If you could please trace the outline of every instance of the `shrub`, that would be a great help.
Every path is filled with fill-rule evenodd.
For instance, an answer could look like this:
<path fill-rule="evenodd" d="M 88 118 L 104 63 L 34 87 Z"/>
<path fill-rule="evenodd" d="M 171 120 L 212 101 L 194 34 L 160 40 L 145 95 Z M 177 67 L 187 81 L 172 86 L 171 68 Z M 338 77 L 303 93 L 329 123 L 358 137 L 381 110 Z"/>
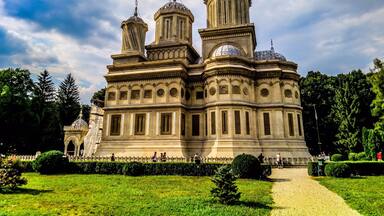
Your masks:
<path fill-rule="evenodd" d="M 232 163 L 232 167 L 233 173 L 241 178 L 249 178 L 253 179 L 260 178 L 262 173 L 262 171 L 260 163 L 257 158 L 251 155 L 243 154 L 238 156 L 234 159 Z"/>
<path fill-rule="evenodd" d="M 351 176 L 352 172 L 352 171 L 349 165 L 345 163 L 328 163 L 325 167 L 325 172 L 326 176 L 330 176 L 340 178 L 347 178 Z"/>
<path fill-rule="evenodd" d="M 343 161 L 344 158 L 343 155 L 339 154 L 335 154 L 331 156 L 331 161 L 336 161 L 334 162 L 339 161 Z"/>
<path fill-rule="evenodd" d="M 144 175 L 144 172 L 145 168 L 143 164 L 138 162 L 135 162 L 131 163 L 124 165 L 123 170 L 122 168 L 122 172 L 124 175 L 133 176 L 139 176 Z"/>
<path fill-rule="evenodd" d="M 227 166 L 223 166 L 218 169 L 216 173 L 212 179 L 212 182 L 217 186 L 211 190 L 211 193 L 213 197 L 221 203 L 224 204 L 234 204 L 239 201 L 241 194 L 238 190 L 237 186 L 236 186 L 235 182 L 237 178 L 233 173 L 230 166 L 228 164 Z"/>
<path fill-rule="evenodd" d="M 33 169 L 41 174 L 53 174 L 64 173 L 68 170 L 69 164 L 69 159 L 65 157 L 63 153 L 59 151 L 49 151 L 39 155 L 33 163 Z"/>
<path fill-rule="evenodd" d="M 208 163 L 197 165 L 194 163 L 143 163 L 143 175 L 169 175 L 192 176 L 213 176 L 219 167 L 223 166 L 223 164 L 215 163 Z M 70 162 L 68 170 L 69 173 L 88 174 L 126 174 L 128 169 L 127 166 L 124 170 L 125 165 L 131 166 L 132 162 Z M 261 165 L 261 169 L 264 176 L 269 176 L 271 173 L 271 165 Z M 31 162 L 25 162 L 27 164 Z"/>
<path fill-rule="evenodd" d="M 0 159 L 0 191 L 3 190 L 13 190 L 22 185 L 28 184 L 26 179 L 21 177 L 22 172 L 21 171 L 21 165 L 19 161 L 10 159 Z"/>
<path fill-rule="evenodd" d="M 358 157 L 358 154 L 356 153 L 351 152 L 350 154 L 349 152 L 348 159 L 350 161 L 357 161 L 358 159 L 357 155 Z"/>
<path fill-rule="evenodd" d="M 356 175 L 367 176 L 384 175 L 384 162 L 370 161 L 357 161 L 359 162 L 347 163 L 351 168 L 354 174 Z"/>
<path fill-rule="evenodd" d="M 365 152 L 361 152 L 356 155 L 356 159 L 359 161 L 370 161 L 371 159 L 367 156 Z"/>

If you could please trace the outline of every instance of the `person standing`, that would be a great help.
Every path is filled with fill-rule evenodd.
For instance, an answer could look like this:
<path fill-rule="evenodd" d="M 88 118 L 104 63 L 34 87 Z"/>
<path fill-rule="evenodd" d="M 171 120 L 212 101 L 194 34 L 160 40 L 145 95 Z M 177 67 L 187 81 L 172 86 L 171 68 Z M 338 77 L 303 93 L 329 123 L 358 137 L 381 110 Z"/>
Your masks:
<path fill-rule="evenodd" d="M 283 162 L 281 156 L 281 155 L 279 152 L 276 156 L 276 160 L 278 168 L 281 169 L 283 168 Z"/>
<path fill-rule="evenodd" d="M 154 154 L 152 158 L 152 162 L 156 163 L 158 159 L 157 158 L 157 152 L 154 152 Z"/>

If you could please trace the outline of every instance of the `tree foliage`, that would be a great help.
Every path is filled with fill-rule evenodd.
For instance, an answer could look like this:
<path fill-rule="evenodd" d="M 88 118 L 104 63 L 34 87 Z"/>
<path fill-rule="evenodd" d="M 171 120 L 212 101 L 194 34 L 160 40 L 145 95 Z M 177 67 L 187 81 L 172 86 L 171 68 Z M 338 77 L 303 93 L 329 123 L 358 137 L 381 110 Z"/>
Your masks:
<path fill-rule="evenodd" d="M 380 119 L 376 125 L 376 126 L 384 130 L 384 126 L 383 128 L 384 122 L 384 63 L 378 59 L 377 58 L 374 62 L 375 67 L 374 70 L 375 72 L 370 76 L 369 80 L 372 85 L 372 90 L 375 94 L 375 98 L 372 103 L 372 114 Z"/>
<path fill-rule="evenodd" d="M 70 125 L 77 117 L 80 110 L 80 99 L 78 87 L 75 82 L 75 80 L 71 74 L 68 74 L 65 80 L 60 84 L 58 92 L 57 103 L 60 115 L 60 119 L 63 126 L 68 125 Z"/>
<path fill-rule="evenodd" d="M 338 75 L 338 81 L 339 83 L 337 87 L 333 105 L 332 108 L 332 113 L 338 125 L 338 130 L 336 135 L 337 141 L 335 142 L 337 149 L 340 153 L 348 154 L 350 152 L 361 152 L 363 149 L 362 140 L 362 129 L 373 124 L 373 120 L 370 111 L 370 104 L 373 99 L 373 94 L 370 89 L 371 87 L 367 79 L 366 75 L 361 72 L 363 71 L 354 71 L 345 75 Z"/>
<path fill-rule="evenodd" d="M 28 70 L 16 69 L 6 69 L 0 71 L 0 154 L 34 154 L 38 151 L 58 150 L 63 148 L 63 125 L 69 125 L 75 120 L 78 115 L 80 107 L 79 102 L 79 91 L 72 76 L 69 75 L 65 81 L 61 84 L 59 93 L 57 95 L 53 79 L 47 70 L 39 74 L 35 83 L 32 81 L 30 72 Z M 84 106 L 85 119 L 89 118 L 90 106 Z"/>
<path fill-rule="evenodd" d="M 335 95 L 336 78 L 328 76 L 319 72 L 309 72 L 306 77 L 300 78 L 301 98 L 303 109 L 303 117 L 305 133 L 305 138 L 311 154 L 320 154 L 318 143 L 315 114 L 315 108 L 318 116 L 320 139 L 322 145 L 322 151 L 329 152 L 334 152 L 334 147 L 332 143 L 334 142 L 337 129 L 337 125 L 331 114 L 334 95 Z"/>
<path fill-rule="evenodd" d="M 20 163 L 19 161 L 8 158 L 0 158 L 0 191 L 4 191 L 13 190 L 20 186 L 27 184 L 27 180 L 26 179 L 22 177 L 22 175 L 20 167 Z"/>
<path fill-rule="evenodd" d="M 212 182 L 217 186 L 211 190 L 211 193 L 216 200 L 223 204 L 234 204 L 239 201 L 241 194 L 238 190 L 237 186 L 236 186 L 235 182 L 237 178 L 233 173 L 230 166 L 226 165 L 228 166 L 223 166 L 218 169 L 216 173 L 212 179 Z"/>
<path fill-rule="evenodd" d="M 38 80 L 35 84 L 34 93 L 32 99 L 32 109 L 35 114 L 36 118 L 36 122 L 38 126 L 37 130 L 38 138 L 37 150 L 41 151 L 45 151 L 55 149 L 60 149 L 62 141 L 61 137 L 62 135 L 62 129 L 60 126 L 59 116 L 57 111 L 57 107 L 55 103 L 56 92 L 54 84 L 51 75 L 46 70 L 38 75 Z"/>
<path fill-rule="evenodd" d="M 99 90 L 100 91 L 95 92 L 91 100 L 91 103 L 104 103 L 105 100 L 106 88 L 103 88 Z"/>
<path fill-rule="evenodd" d="M 36 133 L 36 126 L 35 117 L 31 109 L 31 103 L 30 98 L 34 85 L 30 77 L 30 71 L 19 69 L 6 69 L 0 71 L 0 87 L 1 91 L 0 98 L 0 148 L 1 152 L 8 152 L 15 153 L 17 149 L 21 153 L 25 153 L 30 152 L 36 142 L 35 131 Z"/>

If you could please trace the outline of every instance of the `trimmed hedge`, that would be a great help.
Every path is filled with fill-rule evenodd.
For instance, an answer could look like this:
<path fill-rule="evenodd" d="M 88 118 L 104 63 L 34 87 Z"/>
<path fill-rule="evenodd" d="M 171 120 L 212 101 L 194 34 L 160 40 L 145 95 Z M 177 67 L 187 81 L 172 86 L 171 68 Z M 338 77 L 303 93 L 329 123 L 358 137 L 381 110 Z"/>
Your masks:
<path fill-rule="evenodd" d="M 58 151 L 49 151 L 44 153 L 43 153 L 36 158 L 32 165 L 33 169 L 41 174 L 53 174 L 66 173 L 69 165 L 69 161 L 68 159 L 62 152 Z"/>
<path fill-rule="evenodd" d="M 384 162 L 370 161 L 358 161 L 354 162 L 326 162 L 326 164 L 335 163 L 342 164 L 346 164 L 351 168 L 352 172 L 353 175 L 366 176 L 375 176 L 384 175 Z M 318 163 L 316 162 L 312 162 L 308 163 L 308 175 L 313 176 L 317 176 L 317 167 Z"/>
<path fill-rule="evenodd" d="M 331 161 L 336 161 L 334 162 L 339 161 L 343 161 L 344 159 L 343 155 L 339 154 L 335 154 L 331 156 Z"/>
<path fill-rule="evenodd" d="M 234 174 L 240 178 L 257 179 L 262 177 L 262 171 L 261 166 L 259 161 L 256 157 L 252 155 L 243 154 L 238 156 L 233 160 L 231 167 L 232 167 L 233 174 Z"/>
<path fill-rule="evenodd" d="M 357 153 L 356 156 L 357 160 L 360 161 L 370 161 L 371 159 L 367 156 L 365 152 L 359 152 L 361 153 Z"/>
<path fill-rule="evenodd" d="M 340 178 L 347 178 L 351 177 L 352 173 L 352 170 L 348 164 L 344 163 L 327 163 L 325 167 L 325 172 L 326 176 L 328 176 Z"/>
<path fill-rule="evenodd" d="M 143 163 L 144 171 L 143 175 L 169 175 L 192 176 L 213 176 L 218 168 L 227 164 L 210 163 L 202 164 L 198 165 L 194 163 Z M 131 165 L 138 162 L 129 162 L 131 163 L 123 162 L 70 162 L 68 173 L 77 174 L 113 174 L 122 175 L 127 174 L 127 171 Z M 26 162 L 22 162 L 23 166 L 23 172 L 34 172 L 31 168 L 33 162 L 28 162 L 24 161 Z M 271 175 L 272 169 L 271 165 L 261 165 L 264 175 L 267 176 Z"/>
<path fill-rule="evenodd" d="M 355 153 L 352 152 L 348 154 L 348 160 L 351 161 L 357 161 L 358 159 L 357 155 L 358 157 L 358 155 L 359 154 Z"/>

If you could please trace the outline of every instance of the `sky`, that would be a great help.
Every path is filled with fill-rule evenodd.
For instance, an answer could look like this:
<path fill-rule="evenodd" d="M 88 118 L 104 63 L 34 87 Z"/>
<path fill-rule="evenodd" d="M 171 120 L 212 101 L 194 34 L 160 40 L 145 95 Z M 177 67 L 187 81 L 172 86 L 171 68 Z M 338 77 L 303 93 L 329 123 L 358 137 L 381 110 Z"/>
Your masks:
<path fill-rule="evenodd" d="M 113 63 L 109 55 L 119 53 L 121 46 L 121 22 L 133 15 L 135 0 L 0 0 L 0 68 L 17 67 L 28 69 L 35 75 L 47 69 L 55 79 L 55 83 L 60 83 L 68 73 L 72 73 L 76 79 L 80 89 L 82 103 L 88 103 L 93 93 L 107 85 L 103 76 L 107 73 L 106 65 Z M 251 10 L 251 21 L 255 24 L 258 45 L 257 50 L 263 50 L 270 49 L 270 40 L 273 39 L 275 50 L 283 55 L 289 60 L 299 64 L 299 73 L 304 76 L 310 71 L 319 71 L 331 75 L 349 72 L 356 69 L 368 71 L 374 58 L 384 58 L 384 0 L 253 0 Z M 206 27 L 206 12 L 203 0 L 179 0 L 192 11 L 195 16 L 193 41 L 195 49 L 201 52 L 201 42 L 197 30 Z M 153 16 L 157 10 L 170 0 L 139 0 L 139 14 L 149 26 L 149 31 L 147 35 L 147 43 L 154 41 L 155 24 Z"/>

